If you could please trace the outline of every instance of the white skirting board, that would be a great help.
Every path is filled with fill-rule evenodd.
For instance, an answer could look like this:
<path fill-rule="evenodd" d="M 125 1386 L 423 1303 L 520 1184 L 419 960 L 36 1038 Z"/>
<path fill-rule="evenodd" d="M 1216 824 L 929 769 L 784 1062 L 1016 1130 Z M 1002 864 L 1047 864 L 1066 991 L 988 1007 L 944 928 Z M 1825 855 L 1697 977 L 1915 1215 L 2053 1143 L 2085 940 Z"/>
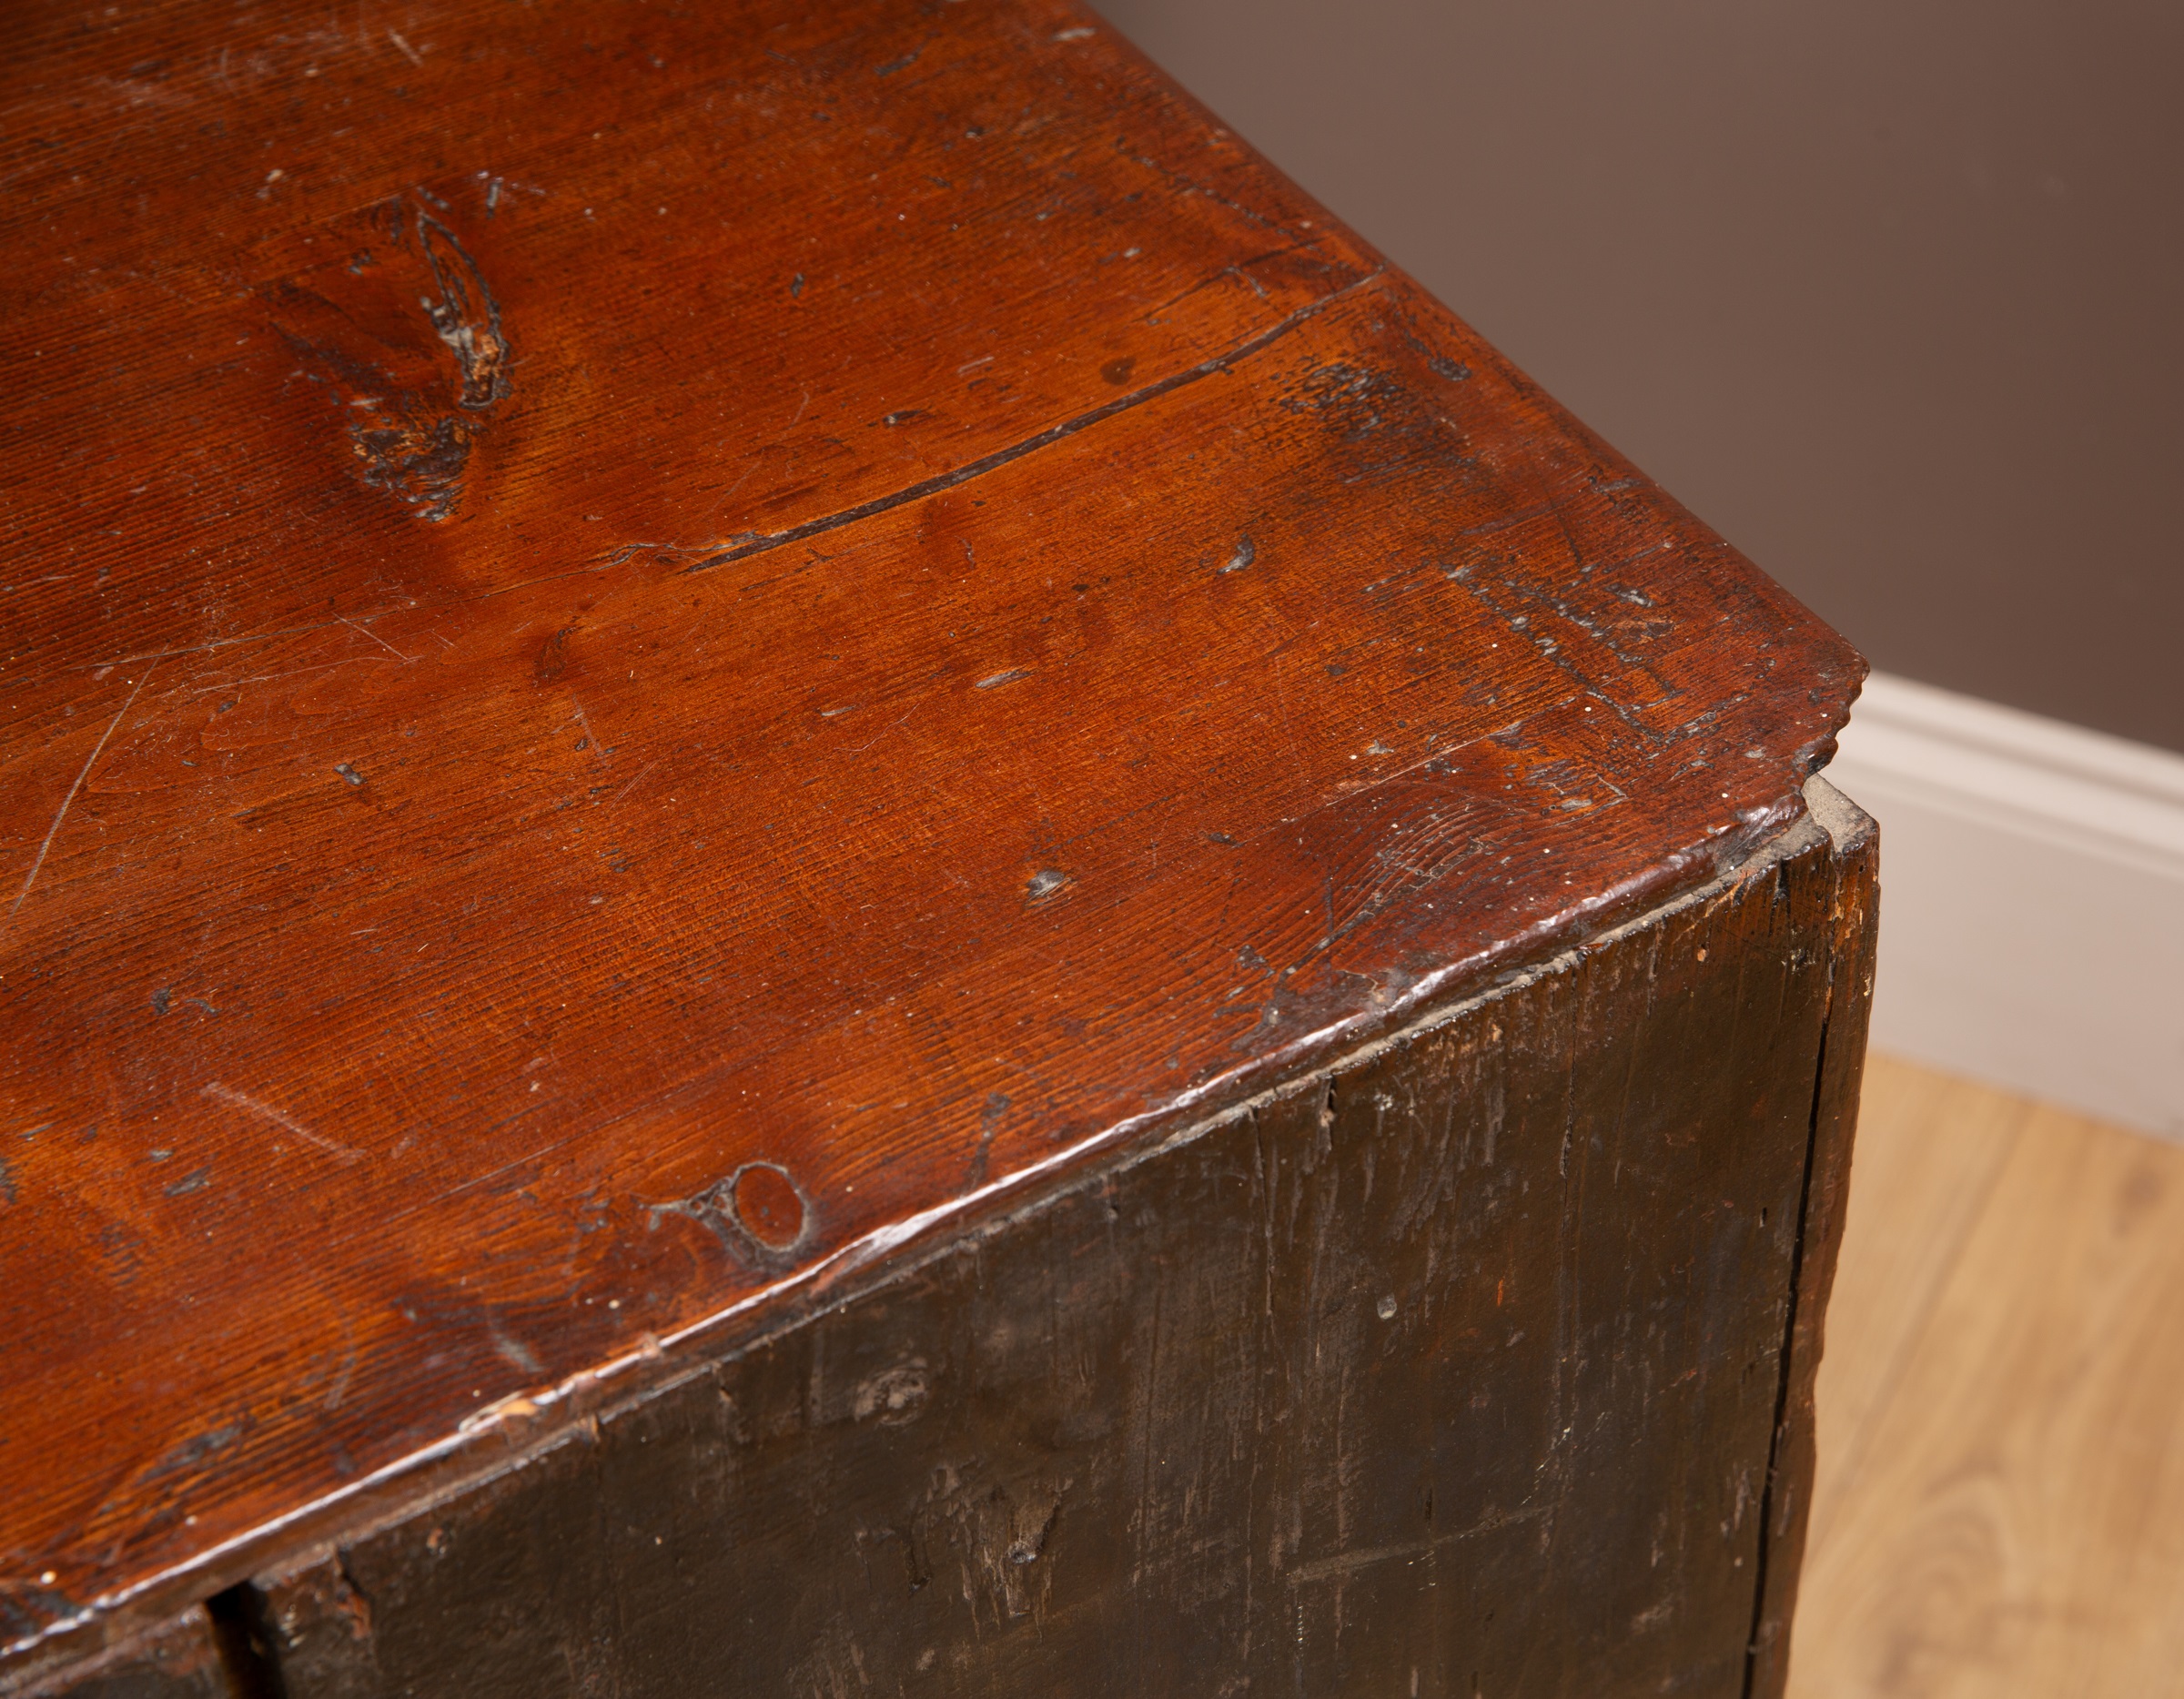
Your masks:
<path fill-rule="evenodd" d="M 2184 757 L 1877 673 L 1867 683 L 1826 777 L 1881 823 L 1881 931 L 1872 1032 L 1876 1047 L 2171 1138 L 2184 1139 Z"/>

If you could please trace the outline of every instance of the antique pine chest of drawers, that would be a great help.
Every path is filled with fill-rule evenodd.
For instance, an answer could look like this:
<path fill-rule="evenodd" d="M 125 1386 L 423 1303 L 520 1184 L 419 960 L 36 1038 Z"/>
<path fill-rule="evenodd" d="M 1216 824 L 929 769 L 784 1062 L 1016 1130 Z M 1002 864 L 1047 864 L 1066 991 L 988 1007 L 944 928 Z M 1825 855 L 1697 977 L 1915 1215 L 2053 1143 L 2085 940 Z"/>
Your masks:
<path fill-rule="evenodd" d="M 1779 1693 L 1811 1471 L 1811 1389 L 1849 1160 L 1876 909 L 1873 827 L 1818 779 L 1863 669 L 1842 642 L 1082 11 L 1050 0 L 68 6 L 25 0 L 5 17 L 5 557 L 0 578 L 0 1693 L 90 1695 L 1762 1694 Z"/>

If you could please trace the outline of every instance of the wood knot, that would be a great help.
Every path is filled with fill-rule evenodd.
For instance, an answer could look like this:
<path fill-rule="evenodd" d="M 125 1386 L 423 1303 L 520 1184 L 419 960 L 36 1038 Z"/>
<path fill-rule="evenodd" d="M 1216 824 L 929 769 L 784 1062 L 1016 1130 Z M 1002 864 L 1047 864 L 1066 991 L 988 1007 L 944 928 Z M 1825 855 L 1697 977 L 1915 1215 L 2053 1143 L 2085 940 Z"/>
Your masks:
<path fill-rule="evenodd" d="M 790 1269 L 815 1235 L 816 1216 L 802 1188 L 785 1168 L 772 1161 L 746 1162 L 705 1190 L 681 1201 L 651 1207 L 654 1226 L 664 1214 L 690 1217 L 709 1229 L 733 1253 L 766 1269 Z"/>
<path fill-rule="evenodd" d="M 803 1196 L 786 1170 L 774 1164 L 761 1162 L 745 1165 L 730 1178 L 728 1205 L 737 1225 L 767 1250 L 778 1253 L 794 1250 L 804 1239 L 809 1217 Z"/>

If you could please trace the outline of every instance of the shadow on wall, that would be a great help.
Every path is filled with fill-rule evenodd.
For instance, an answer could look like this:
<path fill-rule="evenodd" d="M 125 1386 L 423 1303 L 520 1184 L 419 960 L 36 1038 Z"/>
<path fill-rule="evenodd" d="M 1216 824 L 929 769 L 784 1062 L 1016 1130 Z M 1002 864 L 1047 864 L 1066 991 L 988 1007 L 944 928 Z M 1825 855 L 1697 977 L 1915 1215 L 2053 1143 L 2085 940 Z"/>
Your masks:
<path fill-rule="evenodd" d="M 1891 672 L 2184 752 L 2184 9 L 2154 0 L 1790 3 L 1767 0 L 1107 0 L 1106 15 L 1251 140 Z"/>

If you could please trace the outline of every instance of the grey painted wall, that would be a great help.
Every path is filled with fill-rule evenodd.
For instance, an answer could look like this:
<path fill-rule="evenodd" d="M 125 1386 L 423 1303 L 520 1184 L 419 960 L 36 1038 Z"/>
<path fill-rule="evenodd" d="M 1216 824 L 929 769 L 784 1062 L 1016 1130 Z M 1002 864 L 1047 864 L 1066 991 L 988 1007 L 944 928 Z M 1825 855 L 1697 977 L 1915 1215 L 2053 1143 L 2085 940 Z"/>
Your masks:
<path fill-rule="evenodd" d="M 1106 15 L 1226 119 L 1889 670 L 2184 752 L 2184 4 L 2156 0 L 1105 0 Z"/>

